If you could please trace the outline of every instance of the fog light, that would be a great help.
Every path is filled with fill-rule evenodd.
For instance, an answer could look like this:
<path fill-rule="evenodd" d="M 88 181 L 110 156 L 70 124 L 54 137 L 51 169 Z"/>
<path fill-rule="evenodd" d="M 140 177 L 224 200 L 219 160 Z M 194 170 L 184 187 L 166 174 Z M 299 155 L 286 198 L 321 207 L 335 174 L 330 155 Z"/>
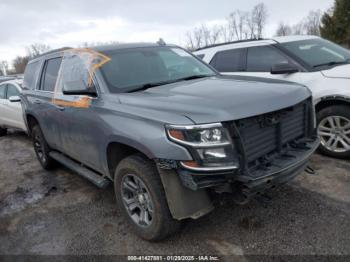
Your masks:
<path fill-rule="evenodd" d="M 224 148 L 220 148 L 212 149 L 208 148 L 210 149 L 203 149 L 201 153 L 203 159 L 214 158 L 226 158 L 227 156 Z"/>

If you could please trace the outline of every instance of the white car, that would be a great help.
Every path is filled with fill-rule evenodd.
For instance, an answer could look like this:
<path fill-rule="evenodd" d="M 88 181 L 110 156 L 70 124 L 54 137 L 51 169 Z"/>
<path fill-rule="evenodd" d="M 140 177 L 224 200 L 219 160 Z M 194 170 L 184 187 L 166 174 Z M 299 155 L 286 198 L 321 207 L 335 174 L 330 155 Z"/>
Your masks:
<path fill-rule="evenodd" d="M 26 126 L 24 121 L 21 103 L 20 95 L 22 90 L 21 86 L 22 80 L 13 80 L 0 83 L 0 136 L 3 136 L 7 134 L 7 129 L 10 128 L 18 129 L 27 132 Z"/>
<path fill-rule="evenodd" d="M 321 139 L 320 151 L 330 156 L 344 158 L 350 158 L 350 51 L 327 40 L 314 36 L 288 36 L 284 37 L 276 37 L 272 39 L 241 41 L 215 45 L 200 49 L 194 52 L 199 57 L 225 75 L 241 75 L 279 79 L 300 83 L 310 88 L 313 94 L 318 123 L 318 132 Z"/>

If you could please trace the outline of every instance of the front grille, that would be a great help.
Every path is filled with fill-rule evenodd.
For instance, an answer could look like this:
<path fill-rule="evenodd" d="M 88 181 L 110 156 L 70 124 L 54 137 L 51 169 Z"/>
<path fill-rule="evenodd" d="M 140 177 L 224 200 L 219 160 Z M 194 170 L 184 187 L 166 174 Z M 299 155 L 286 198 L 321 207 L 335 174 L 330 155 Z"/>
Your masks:
<path fill-rule="evenodd" d="M 297 140 L 309 136 L 310 132 L 310 126 L 309 122 L 311 102 L 308 100 L 286 109 L 249 118 L 235 121 L 235 125 L 241 138 L 241 145 L 244 152 L 245 160 L 248 167 L 255 166 L 260 162 L 266 161 L 272 155 L 281 153 L 293 143 Z"/>

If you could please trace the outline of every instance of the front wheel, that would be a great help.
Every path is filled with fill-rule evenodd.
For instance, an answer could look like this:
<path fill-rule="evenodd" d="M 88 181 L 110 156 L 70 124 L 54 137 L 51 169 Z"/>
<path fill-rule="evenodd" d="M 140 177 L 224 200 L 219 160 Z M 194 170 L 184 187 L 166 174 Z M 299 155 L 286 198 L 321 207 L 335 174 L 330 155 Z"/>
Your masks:
<path fill-rule="evenodd" d="M 153 162 L 138 155 L 132 155 L 122 160 L 119 164 L 115 173 L 114 184 L 117 203 L 119 210 L 121 210 L 137 234 L 142 238 L 151 241 L 155 241 L 160 240 L 176 232 L 180 226 L 180 222 L 172 218 L 168 206 L 163 186 L 156 168 Z"/>
<path fill-rule="evenodd" d="M 350 158 L 350 106 L 339 105 L 337 106 L 331 106 L 320 110 L 317 114 L 318 130 L 318 134 L 321 140 L 319 151 L 324 154 L 332 157 L 341 158 Z"/>

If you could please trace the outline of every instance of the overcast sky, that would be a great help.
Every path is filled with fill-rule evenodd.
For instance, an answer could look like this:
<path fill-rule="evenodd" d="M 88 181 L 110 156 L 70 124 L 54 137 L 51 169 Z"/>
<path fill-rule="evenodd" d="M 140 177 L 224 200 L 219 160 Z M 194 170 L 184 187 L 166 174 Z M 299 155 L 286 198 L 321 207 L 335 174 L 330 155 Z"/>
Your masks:
<path fill-rule="evenodd" d="M 162 37 L 167 43 L 184 44 L 186 32 L 203 23 L 213 24 L 222 22 L 234 9 L 249 10 L 257 3 L 264 2 L 268 10 L 268 22 L 265 32 L 266 37 L 273 35 L 279 22 L 282 21 L 293 24 L 298 22 L 307 15 L 309 11 L 319 9 L 324 11 L 332 6 L 334 0 L 295 0 L 291 1 L 273 0 L 176 0 L 169 1 L 165 0 L 103 0 L 97 1 L 75 0 L 0 0 L 0 60 L 11 60 L 17 55 L 25 55 L 25 46 L 34 43 L 44 43 L 49 45 L 53 48 L 58 48 L 64 46 L 77 46 L 84 42 L 103 42 L 108 41 L 131 42 L 154 42 Z"/>

